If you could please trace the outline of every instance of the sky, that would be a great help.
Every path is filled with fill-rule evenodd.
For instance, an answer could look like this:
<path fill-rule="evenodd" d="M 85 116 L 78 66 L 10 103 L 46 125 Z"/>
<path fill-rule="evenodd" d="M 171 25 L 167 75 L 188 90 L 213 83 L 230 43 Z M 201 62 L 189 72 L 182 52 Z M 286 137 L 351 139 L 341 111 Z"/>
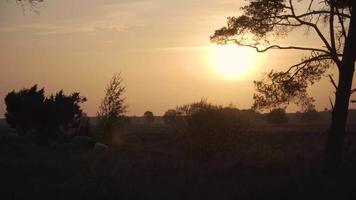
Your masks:
<path fill-rule="evenodd" d="M 82 0 L 46 0 L 33 11 L 28 6 L 23 8 L 11 0 L 2 0 L 0 4 L 0 100 L 10 91 L 27 88 L 35 84 L 45 88 L 46 93 L 50 94 L 63 89 L 66 93 L 79 92 L 89 100 L 83 104 L 83 110 L 91 116 L 95 115 L 101 100 L 104 96 L 106 85 L 115 73 L 121 73 L 126 90 L 125 97 L 129 107 L 127 115 L 141 116 L 145 111 L 150 110 L 156 115 L 162 115 L 166 110 L 205 98 L 210 102 L 218 104 L 232 104 L 242 109 L 251 107 L 254 90 L 253 80 L 257 80 L 272 69 L 280 70 L 287 69 L 289 65 L 298 62 L 303 54 L 299 52 L 272 51 L 264 54 L 257 54 L 253 49 L 217 46 L 211 43 L 209 38 L 215 30 L 225 25 L 227 16 L 236 16 L 240 14 L 239 8 L 245 4 L 245 0 Z M 316 100 L 316 109 L 330 108 L 329 97 L 334 98 L 333 87 L 326 78 L 310 87 L 310 93 Z M 277 41 L 283 44 L 320 45 L 314 34 L 291 33 L 288 38 Z M 0 117 L 6 112 L 3 100 L 0 104 Z M 299 108 L 291 106 L 288 111 L 295 111 Z M 328 71 L 336 75 L 335 70 Z"/>

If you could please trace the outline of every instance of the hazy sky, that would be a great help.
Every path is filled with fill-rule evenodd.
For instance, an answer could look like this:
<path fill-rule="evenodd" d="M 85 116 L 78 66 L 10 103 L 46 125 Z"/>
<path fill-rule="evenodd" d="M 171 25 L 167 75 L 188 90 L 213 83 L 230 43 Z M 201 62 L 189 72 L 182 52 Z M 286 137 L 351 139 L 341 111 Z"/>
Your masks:
<path fill-rule="evenodd" d="M 88 115 L 95 115 L 106 85 L 114 73 L 121 72 L 127 91 L 125 96 L 129 109 L 129 115 L 141 115 L 148 109 L 158 115 L 176 106 L 206 98 L 213 103 L 226 104 L 232 103 L 240 108 L 249 108 L 252 104 L 252 96 L 254 92 L 253 80 L 259 79 L 263 73 L 273 69 L 286 69 L 289 64 L 296 62 L 300 59 L 301 53 L 276 51 L 266 54 L 258 54 L 248 49 L 236 50 L 224 50 L 211 44 L 208 37 L 215 31 L 226 23 L 226 16 L 239 15 L 239 8 L 246 2 L 242 0 L 110 0 L 47 0 L 38 7 L 39 14 L 32 12 L 27 8 L 23 9 L 12 0 L 0 1 L 0 100 L 12 89 L 17 90 L 37 84 L 41 87 L 45 87 L 47 94 L 63 89 L 68 93 L 78 91 L 89 99 L 83 106 Z M 311 88 L 312 95 L 317 101 L 317 109 L 329 107 L 329 96 L 333 97 L 331 84 L 325 79 Z M 291 34 L 288 40 L 283 40 L 281 43 L 318 44 L 313 35 Z M 230 77 L 221 69 L 226 62 L 236 65 L 237 69 L 248 68 L 242 71 L 243 75 Z M 4 114 L 5 109 L 3 101 L 0 105 L 0 115 Z"/>

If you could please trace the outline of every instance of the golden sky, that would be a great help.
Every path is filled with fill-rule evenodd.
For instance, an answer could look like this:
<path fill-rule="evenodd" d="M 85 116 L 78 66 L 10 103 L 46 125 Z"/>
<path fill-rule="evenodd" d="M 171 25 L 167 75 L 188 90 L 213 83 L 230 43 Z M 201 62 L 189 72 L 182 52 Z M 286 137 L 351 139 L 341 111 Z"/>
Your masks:
<path fill-rule="evenodd" d="M 259 79 L 264 73 L 274 69 L 286 69 L 289 65 L 298 61 L 303 54 L 294 51 L 284 52 L 276 50 L 266 54 L 259 54 L 249 49 L 237 49 L 233 47 L 218 47 L 211 44 L 209 38 L 213 31 L 225 25 L 227 16 L 239 15 L 239 8 L 246 2 L 242 0 L 110 0 L 47 0 L 38 7 L 39 15 L 27 8 L 23 9 L 12 0 L 0 1 L 0 98 L 3 99 L 7 92 L 36 84 L 46 89 L 47 94 L 63 89 L 68 93 L 78 91 L 89 99 L 83 106 L 88 115 L 95 115 L 106 85 L 114 73 L 121 72 L 127 90 L 126 101 L 129 106 L 129 115 L 142 115 L 147 109 L 159 115 L 176 106 L 206 98 L 212 103 L 227 104 L 231 103 L 240 108 L 249 108 L 252 104 L 252 96 L 254 92 L 253 80 Z M 333 97 L 332 85 L 325 79 L 309 89 L 316 100 L 317 109 L 330 108 L 328 97 Z M 304 45 L 319 44 L 314 35 L 298 32 L 279 42 L 283 43 Z M 1 116 L 6 110 L 2 102 L 0 108 Z M 292 107 L 290 111 L 297 109 Z"/>

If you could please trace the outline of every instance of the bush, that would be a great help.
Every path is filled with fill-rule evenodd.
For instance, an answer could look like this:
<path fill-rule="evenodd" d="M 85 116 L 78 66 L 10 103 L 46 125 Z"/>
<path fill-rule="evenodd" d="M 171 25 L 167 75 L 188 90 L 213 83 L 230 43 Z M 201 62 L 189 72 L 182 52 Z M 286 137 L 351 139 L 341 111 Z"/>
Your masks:
<path fill-rule="evenodd" d="M 152 112 L 150 111 L 146 111 L 144 114 L 144 119 L 145 117 L 146 121 L 150 123 L 154 121 L 154 116 Z"/>
<path fill-rule="evenodd" d="M 200 157 L 205 159 L 230 148 L 241 131 L 242 129 L 247 127 L 249 123 L 248 119 L 244 117 L 238 109 L 231 107 L 225 107 L 213 105 L 202 100 L 201 102 L 195 103 L 178 108 L 184 115 L 187 127 L 187 130 L 185 138 L 189 148 L 199 155 Z"/>
<path fill-rule="evenodd" d="M 50 139 L 54 139 L 58 137 L 60 127 L 65 127 L 82 117 L 82 111 L 79 104 L 86 101 L 86 97 L 81 97 L 78 92 L 70 95 L 65 95 L 62 90 L 55 94 L 45 98 L 44 89 L 37 90 L 37 84 L 29 89 L 23 89 L 18 92 L 12 91 L 5 96 L 6 110 L 5 117 L 10 126 L 17 129 L 20 134 L 24 135 L 31 131 L 35 131 L 37 137 L 38 143 L 44 145 L 48 144 Z"/>
<path fill-rule="evenodd" d="M 305 112 L 300 113 L 300 119 L 301 121 L 306 123 L 310 123 L 318 119 L 319 118 L 319 114 L 314 107 L 309 107 L 309 108 L 304 111 Z"/>
<path fill-rule="evenodd" d="M 277 108 L 270 111 L 266 116 L 267 121 L 272 124 L 284 124 L 288 123 L 288 119 L 285 110 L 281 108 Z"/>
<path fill-rule="evenodd" d="M 174 109 L 170 109 L 168 110 L 167 110 L 163 116 L 163 119 L 166 124 L 175 124 L 182 121 L 182 113 Z"/>

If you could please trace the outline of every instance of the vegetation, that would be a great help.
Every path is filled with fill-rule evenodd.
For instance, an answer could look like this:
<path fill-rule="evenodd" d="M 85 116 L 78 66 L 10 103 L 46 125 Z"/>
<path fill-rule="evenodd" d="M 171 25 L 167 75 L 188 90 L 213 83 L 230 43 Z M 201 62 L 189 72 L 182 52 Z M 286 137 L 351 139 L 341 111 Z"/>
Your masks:
<path fill-rule="evenodd" d="M 215 31 L 210 40 L 219 44 L 234 43 L 240 46 L 245 46 L 253 48 L 260 52 L 265 52 L 274 49 L 304 51 L 310 56 L 302 57 L 301 61 L 291 66 L 286 72 L 270 71 L 262 81 L 255 81 L 257 92 L 254 96 L 254 109 L 274 108 L 290 102 L 294 102 L 304 107 L 308 105 L 314 101 L 307 93 L 307 87 L 320 79 L 333 64 L 338 70 L 338 84 L 329 76 L 336 90 L 335 106 L 332 112 L 332 122 L 330 128 L 326 150 L 325 170 L 331 172 L 336 170 L 341 163 L 345 137 L 345 129 L 349 105 L 350 97 L 356 90 L 351 88 L 355 69 L 356 23 L 356 14 L 352 11 L 356 10 L 356 1 L 342 0 L 312 0 L 306 1 L 286 0 L 250 0 L 248 5 L 243 7 L 241 16 L 228 18 L 227 26 Z M 306 29 L 310 33 L 315 35 L 321 42 L 321 46 L 283 46 L 271 43 L 293 31 L 302 29 Z M 295 9 L 302 2 L 307 4 L 306 10 Z"/>
<path fill-rule="evenodd" d="M 303 112 L 298 114 L 300 115 L 299 116 L 300 120 L 306 123 L 310 123 L 318 119 L 319 117 L 319 115 L 314 106 L 312 106 L 310 107 Z"/>
<path fill-rule="evenodd" d="M 199 159 L 212 159 L 214 155 L 220 153 L 234 145 L 238 136 L 249 124 L 248 118 L 244 117 L 239 110 L 231 106 L 227 107 L 220 106 L 209 103 L 205 100 L 200 100 L 202 101 L 177 107 L 178 113 L 182 113 L 186 128 L 184 139 L 184 143 L 188 146 L 189 150 L 198 155 Z"/>
<path fill-rule="evenodd" d="M 149 111 L 146 111 L 144 114 L 144 119 L 145 117 L 146 121 L 150 123 L 154 121 L 154 117 L 153 112 Z"/>
<path fill-rule="evenodd" d="M 87 98 L 79 96 L 79 93 L 74 93 L 71 95 L 66 95 L 61 91 L 46 98 L 44 94 L 44 89 L 37 90 L 37 85 L 35 85 L 29 89 L 23 89 L 18 92 L 14 91 L 7 94 L 5 98 L 6 110 L 5 117 L 10 126 L 17 129 L 20 134 L 24 135 L 32 130 L 36 133 L 39 144 L 47 145 L 50 139 L 58 138 L 58 131 L 60 127 L 65 128 L 69 126 L 75 127 L 79 125 L 75 122 L 81 118 L 83 113 L 79 104 L 85 102 Z"/>
<path fill-rule="evenodd" d="M 163 116 L 163 119 L 166 124 L 175 124 L 182 121 L 182 114 L 181 112 L 176 110 L 177 109 L 170 109 L 166 111 Z"/>
<path fill-rule="evenodd" d="M 287 118 L 285 109 L 279 108 L 275 109 L 272 109 L 266 116 L 267 121 L 272 124 L 284 124 L 288 123 L 288 118 Z"/>
<path fill-rule="evenodd" d="M 124 127 L 128 122 L 128 118 L 124 114 L 126 113 L 127 105 L 125 105 L 125 99 L 123 95 L 125 91 L 125 87 L 122 85 L 122 81 L 121 74 L 115 74 L 112 78 L 106 88 L 105 98 L 103 99 L 99 108 L 99 112 L 97 113 L 98 121 L 98 128 L 96 136 L 98 140 L 107 143 L 111 143 L 115 141 L 115 137 L 121 137 L 122 132 Z"/>

